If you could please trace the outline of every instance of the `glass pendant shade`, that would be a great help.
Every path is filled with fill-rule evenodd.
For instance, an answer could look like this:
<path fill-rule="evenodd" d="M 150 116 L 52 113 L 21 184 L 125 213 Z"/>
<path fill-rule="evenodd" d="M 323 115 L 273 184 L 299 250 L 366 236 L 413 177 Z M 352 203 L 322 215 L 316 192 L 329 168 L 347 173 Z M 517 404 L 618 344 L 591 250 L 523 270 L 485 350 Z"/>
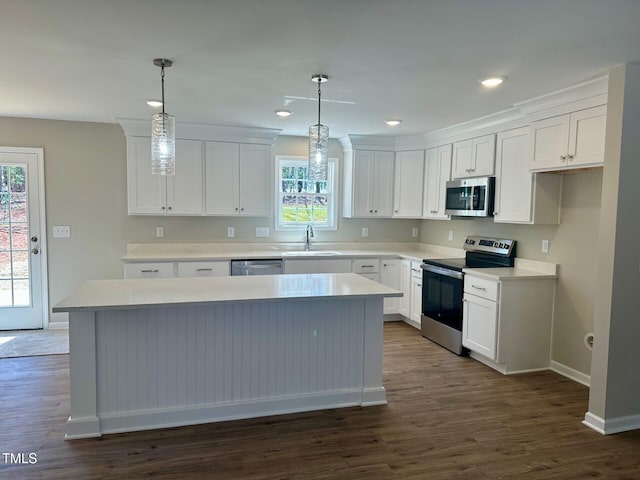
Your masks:
<path fill-rule="evenodd" d="M 157 175 L 175 175 L 175 117 L 169 114 L 163 113 L 157 113 L 152 116 L 151 150 L 152 164 L 152 174 Z"/>
<path fill-rule="evenodd" d="M 326 181 L 328 174 L 328 158 L 329 136 L 329 127 L 318 124 L 309 127 L 309 152 L 308 179 L 314 181 Z"/>

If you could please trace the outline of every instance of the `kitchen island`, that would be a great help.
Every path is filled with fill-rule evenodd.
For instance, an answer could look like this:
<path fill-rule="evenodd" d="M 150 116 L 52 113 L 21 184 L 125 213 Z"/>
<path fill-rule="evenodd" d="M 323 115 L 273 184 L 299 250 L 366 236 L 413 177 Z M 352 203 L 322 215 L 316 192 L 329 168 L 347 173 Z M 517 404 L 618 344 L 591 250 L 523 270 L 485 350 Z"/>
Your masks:
<path fill-rule="evenodd" d="M 400 292 L 352 273 L 336 274 L 282 275 L 243 277 L 175 278 L 146 280 L 104 280 L 88 281 L 54 307 L 53 312 L 69 312 L 70 376 L 70 412 L 66 433 L 66 439 L 97 437 L 103 434 L 168 427 L 357 405 L 366 406 L 387 403 L 382 383 L 383 297 L 402 296 Z"/>

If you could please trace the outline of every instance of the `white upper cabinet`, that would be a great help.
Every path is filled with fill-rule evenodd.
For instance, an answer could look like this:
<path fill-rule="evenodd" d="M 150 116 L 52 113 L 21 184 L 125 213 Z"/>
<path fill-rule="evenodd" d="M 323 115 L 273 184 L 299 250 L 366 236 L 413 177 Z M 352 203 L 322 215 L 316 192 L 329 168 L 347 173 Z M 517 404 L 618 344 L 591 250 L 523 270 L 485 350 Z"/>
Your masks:
<path fill-rule="evenodd" d="M 532 171 L 548 171 L 597 166 L 604 165 L 604 148 L 606 121 L 606 106 L 603 105 L 567 114 L 534 122 L 531 126 L 530 148 L 531 154 L 529 166 Z"/>
<path fill-rule="evenodd" d="M 205 214 L 212 215 L 234 216 L 238 215 L 259 217 L 269 215 L 269 207 L 271 203 L 270 189 L 272 173 L 271 162 L 271 147 L 267 145 L 227 143 L 223 142 L 206 142 L 206 152 L 205 171 L 206 185 Z"/>
<path fill-rule="evenodd" d="M 459 142 L 453 143 L 453 156 L 452 161 L 453 167 L 452 176 L 454 179 L 461 178 L 485 176 L 490 176 L 494 174 L 495 152 L 495 134 L 491 134 Z"/>
<path fill-rule="evenodd" d="M 345 198 L 343 216 L 348 217 L 391 217 L 393 212 L 394 160 L 394 153 L 385 151 L 362 151 L 354 151 L 352 155 L 345 155 Z"/>
<path fill-rule="evenodd" d="M 203 161 L 202 142 L 190 140 L 176 140 L 176 174 L 171 176 L 152 175 L 151 170 L 151 141 L 149 137 L 127 137 L 127 169 L 128 211 L 129 215 L 201 215 L 203 211 L 203 186 L 202 175 Z"/>
<path fill-rule="evenodd" d="M 395 180 L 393 217 L 400 218 L 420 218 L 422 214 L 423 192 L 423 184 L 421 180 L 424 174 L 424 150 L 406 151 L 396 153 L 395 164 Z"/>
<path fill-rule="evenodd" d="M 538 174 L 530 172 L 528 167 L 529 147 L 529 126 L 499 133 L 497 138 L 495 208 L 494 215 L 494 221 L 498 223 L 523 223 L 558 224 L 562 176 L 551 174 Z"/>
<path fill-rule="evenodd" d="M 423 185 L 424 183 L 423 212 L 423 218 L 434 219 L 449 219 L 450 217 L 445 214 L 446 186 L 446 182 L 450 180 L 451 175 L 452 145 L 448 144 L 443 146 L 429 149 L 426 152 L 425 171 Z"/>

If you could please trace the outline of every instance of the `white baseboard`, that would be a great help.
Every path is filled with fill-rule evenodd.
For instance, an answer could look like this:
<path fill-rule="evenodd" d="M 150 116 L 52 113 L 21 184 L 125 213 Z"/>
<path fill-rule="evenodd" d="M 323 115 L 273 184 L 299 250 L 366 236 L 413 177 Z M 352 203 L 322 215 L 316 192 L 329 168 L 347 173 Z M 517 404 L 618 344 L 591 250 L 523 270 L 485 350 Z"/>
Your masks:
<path fill-rule="evenodd" d="M 384 387 L 376 389 L 353 389 L 316 394 L 300 395 L 290 397 L 255 400 L 241 402 L 199 406 L 187 406 L 130 412 L 122 412 L 99 415 L 99 418 L 68 419 L 66 439 L 97 437 L 106 434 L 164 428 L 275 415 L 356 406 L 368 406 L 386 404 Z"/>
<path fill-rule="evenodd" d="M 590 387 L 590 375 L 581 372 L 565 365 L 555 361 L 551 361 L 551 370 L 559 374 L 588 387 Z"/>
<path fill-rule="evenodd" d="M 640 414 L 609 419 L 604 419 L 589 412 L 587 412 L 582 423 L 585 425 L 601 434 L 606 435 L 618 433 L 633 430 L 640 429 Z"/>

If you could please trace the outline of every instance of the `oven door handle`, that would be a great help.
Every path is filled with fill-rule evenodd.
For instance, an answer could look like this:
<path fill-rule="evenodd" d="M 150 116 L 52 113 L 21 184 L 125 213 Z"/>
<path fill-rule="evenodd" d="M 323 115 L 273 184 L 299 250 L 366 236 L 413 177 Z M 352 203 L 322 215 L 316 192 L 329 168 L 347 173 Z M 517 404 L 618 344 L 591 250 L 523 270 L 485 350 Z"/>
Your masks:
<path fill-rule="evenodd" d="M 421 268 L 426 271 L 445 276 L 458 279 L 463 279 L 463 273 L 457 271 L 444 268 L 428 264 L 421 264 Z"/>

